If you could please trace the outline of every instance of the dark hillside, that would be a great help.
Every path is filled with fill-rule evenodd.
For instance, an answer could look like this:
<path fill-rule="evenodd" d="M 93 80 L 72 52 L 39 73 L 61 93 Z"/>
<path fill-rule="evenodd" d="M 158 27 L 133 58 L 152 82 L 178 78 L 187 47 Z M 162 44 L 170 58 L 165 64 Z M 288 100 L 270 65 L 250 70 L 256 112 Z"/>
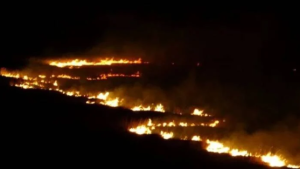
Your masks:
<path fill-rule="evenodd" d="M 30 90 L 23 90 L 16 88 L 8 87 L 6 79 L 1 78 L 1 117 L 3 126 L 2 141 L 2 151 L 5 155 L 5 160 L 13 165 L 23 165 L 28 164 L 32 165 L 45 166 L 64 163 L 68 166 L 71 164 L 75 166 L 80 163 L 84 166 L 94 164 L 98 165 L 98 167 L 107 166 L 113 167 L 122 165 L 123 167 L 138 168 L 145 166 L 150 167 L 170 167 L 199 168 L 232 168 L 263 168 L 265 167 L 249 162 L 253 159 L 241 158 L 233 158 L 226 155 L 209 154 L 201 149 L 199 143 L 175 140 L 164 140 L 157 136 L 138 136 L 127 133 L 124 127 L 124 119 L 130 118 L 131 111 L 118 108 L 110 108 L 97 105 L 84 105 L 80 99 L 69 97 L 56 93 L 51 93 L 46 91 Z"/>

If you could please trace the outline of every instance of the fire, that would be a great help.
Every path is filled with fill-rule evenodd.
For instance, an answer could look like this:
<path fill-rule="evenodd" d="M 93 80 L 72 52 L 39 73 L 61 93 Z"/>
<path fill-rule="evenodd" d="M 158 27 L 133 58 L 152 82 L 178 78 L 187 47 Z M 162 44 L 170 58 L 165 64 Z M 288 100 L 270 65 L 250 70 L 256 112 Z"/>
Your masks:
<path fill-rule="evenodd" d="M 286 166 L 286 165 L 285 161 L 287 161 L 280 158 L 280 157 L 276 155 L 271 155 L 269 152 L 269 154 L 261 156 L 261 160 L 264 162 L 268 163 L 270 165 L 268 166 L 275 167 L 281 167 Z"/>
<path fill-rule="evenodd" d="M 150 106 L 146 107 L 144 107 L 141 105 L 139 106 L 135 106 L 132 108 L 131 109 L 131 110 L 136 111 L 150 111 L 151 109 L 151 107 Z"/>
<path fill-rule="evenodd" d="M 116 98 L 112 100 L 108 100 L 104 102 L 102 102 L 103 104 L 111 107 L 118 107 L 119 105 L 119 98 Z"/>
<path fill-rule="evenodd" d="M 193 136 L 191 140 L 196 141 L 201 141 L 201 140 L 200 136 Z"/>
<path fill-rule="evenodd" d="M 78 91 L 66 91 L 62 89 L 59 88 L 59 85 L 57 80 L 51 81 L 50 79 L 56 78 L 71 79 L 75 79 L 77 80 L 81 78 L 79 77 L 73 77 L 69 75 L 64 74 L 47 76 L 43 74 L 41 74 L 36 77 L 31 77 L 27 75 L 22 75 L 19 73 L 9 72 L 5 69 L 1 69 L 1 76 L 20 79 L 20 78 L 24 80 L 24 81 L 19 84 L 14 84 L 14 86 L 19 87 L 25 89 L 39 89 L 54 90 L 66 95 L 70 96 L 81 97 L 87 97 L 87 99 L 97 99 L 102 100 L 98 102 L 87 100 L 86 103 L 89 104 L 96 104 L 96 103 L 105 105 L 113 107 L 117 107 L 120 106 L 120 102 L 123 100 L 118 97 L 112 98 L 108 98 L 109 92 L 102 93 L 98 93 L 100 94 L 94 96 L 82 94 Z M 162 104 L 158 104 L 154 109 L 154 111 L 162 112 L 166 112 L 165 111 Z M 122 75 L 116 74 L 108 74 L 107 77 L 127 77 L 127 75 L 121 74 Z M 129 77 L 140 77 L 140 75 L 138 71 L 136 74 L 128 76 Z M 49 80 L 45 79 L 49 78 Z M 44 85 L 47 84 L 49 85 Z"/>
<path fill-rule="evenodd" d="M 137 73 L 129 75 L 121 74 L 116 74 L 110 73 L 106 74 L 102 74 L 99 76 L 112 77 L 140 77 L 140 73 L 139 72 L 135 72 Z"/>
<path fill-rule="evenodd" d="M 55 78 L 69 79 L 78 80 L 81 78 L 79 77 L 75 77 L 77 76 L 73 77 L 69 75 L 63 74 L 59 75 L 56 75 L 58 76 L 53 75 L 50 77 L 54 78 L 57 77 Z"/>
<path fill-rule="evenodd" d="M 269 153 L 265 155 L 258 155 L 260 154 L 253 155 L 245 150 L 232 149 L 229 147 L 224 146 L 223 144 L 217 141 L 213 141 L 207 140 L 206 142 L 208 145 L 206 149 L 207 151 L 217 153 L 226 153 L 231 155 L 232 156 L 251 156 L 255 157 L 260 158 L 261 161 L 267 163 L 269 166 L 274 167 L 280 167 L 287 166 L 286 161 L 286 160 L 282 158 L 277 155 L 271 155 L 271 153 Z M 299 169 L 299 166 L 289 165 L 289 166 L 294 167 L 298 167 Z"/>
<path fill-rule="evenodd" d="M 54 86 L 58 86 L 58 84 L 56 80 L 53 84 Z"/>
<path fill-rule="evenodd" d="M 38 77 L 43 79 L 46 78 L 46 75 L 38 75 Z"/>
<path fill-rule="evenodd" d="M 98 99 L 105 100 L 106 100 L 109 94 L 109 92 L 104 93 L 106 94 L 100 93 L 98 94 L 96 98 Z"/>
<path fill-rule="evenodd" d="M 170 120 L 163 122 L 154 122 L 150 119 L 145 123 L 134 127 L 128 128 L 129 132 L 135 133 L 139 135 L 148 134 L 159 134 L 164 139 L 169 139 L 174 138 L 195 141 L 201 141 L 205 144 L 205 148 L 208 152 L 217 153 L 225 153 L 234 156 L 241 156 L 258 158 L 264 163 L 272 167 L 281 167 L 285 166 L 289 168 L 299 168 L 300 166 L 296 165 L 288 164 L 288 161 L 279 155 L 269 153 L 265 154 L 253 153 L 246 150 L 240 150 L 234 147 L 231 147 L 217 140 L 204 139 L 198 135 L 188 136 L 181 136 L 180 134 L 169 130 L 174 130 L 174 127 L 193 127 L 197 126 L 217 128 L 220 123 L 220 120 L 214 120 L 208 123 L 191 123 L 183 121 Z M 54 75 L 41 74 L 34 77 L 20 72 L 9 72 L 5 69 L 1 69 L 0 74 L 5 77 L 21 79 L 19 83 L 13 85 L 25 89 L 41 89 L 59 92 L 68 96 L 77 97 L 86 97 L 86 104 L 101 104 L 113 107 L 124 106 L 122 104 L 123 98 L 119 96 L 113 96 L 109 91 L 93 94 L 87 94 L 77 91 L 61 89 L 60 83 L 59 79 L 70 79 L 79 80 L 81 77 L 64 74 Z M 123 64 L 142 64 L 141 60 L 136 61 L 106 59 L 98 62 L 90 62 L 83 60 L 75 60 L 67 62 L 51 62 L 50 65 L 60 67 L 64 67 L 77 66 L 77 67 L 89 65 L 91 66 L 100 65 Z M 159 103 L 156 105 L 149 106 L 141 105 L 131 107 L 131 110 L 136 111 L 148 111 L 153 110 L 159 112 L 166 112 L 163 104 Z M 90 78 L 90 80 L 104 80 L 110 77 L 140 77 L 140 73 L 138 72 L 135 74 L 130 75 L 120 74 L 100 74 L 99 77 L 94 78 Z M 191 115 L 206 117 L 210 117 L 212 116 L 203 112 L 205 111 L 198 109 L 194 109 Z"/>
<path fill-rule="evenodd" d="M 207 151 L 215 153 L 229 153 L 230 149 L 229 147 L 223 147 L 225 146 L 221 143 L 220 142 L 207 140 L 206 142 L 208 145 L 206 149 Z"/>
<path fill-rule="evenodd" d="M 218 122 L 220 121 L 216 120 L 212 123 L 208 125 L 211 127 L 215 127 L 220 123 Z"/>
<path fill-rule="evenodd" d="M 165 112 L 164 108 L 162 104 L 158 104 L 155 108 L 154 111 L 161 112 Z"/>
<path fill-rule="evenodd" d="M 139 126 L 135 128 L 130 128 L 129 131 L 140 135 L 145 134 L 151 134 L 152 131 L 148 128 L 150 127 L 144 126 Z"/>
<path fill-rule="evenodd" d="M 203 110 L 195 109 L 194 109 L 193 113 L 190 115 L 202 116 L 206 117 L 211 116 L 211 115 L 203 113 Z"/>
<path fill-rule="evenodd" d="M 180 122 L 176 122 L 173 120 L 169 122 L 163 122 L 155 123 L 150 119 L 149 118 L 147 124 L 142 124 L 147 126 L 164 127 L 189 127 L 202 126 L 213 127 L 217 127 L 215 126 L 209 125 L 216 122 L 214 122 L 205 124 L 206 123 L 196 123 Z"/>
<path fill-rule="evenodd" d="M 81 60 L 77 59 L 66 61 L 50 61 L 49 64 L 50 66 L 63 67 L 73 67 L 90 66 L 109 65 L 116 64 L 142 64 L 142 62 L 141 58 L 140 58 L 136 60 L 130 60 L 124 59 L 116 60 L 112 58 L 105 58 L 107 59 L 102 59 L 97 61 L 93 61 Z"/>
<path fill-rule="evenodd" d="M 19 73 L 9 72 L 4 68 L 1 68 L 0 73 L 1 76 L 12 78 L 20 78 L 20 74 Z"/>
<path fill-rule="evenodd" d="M 160 135 L 161 133 L 161 135 L 164 139 L 168 139 L 173 138 L 173 133 L 171 132 L 167 132 L 161 131 Z"/>
<path fill-rule="evenodd" d="M 139 125 L 135 127 L 131 127 L 129 130 L 129 131 L 140 135 L 143 134 L 149 134 L 158 133 L 162 134 L 163 133 L 167 135 L 163 130 L 159 130 L 160 128 L 164 128 L 181 127 L 187 127 L 201 126 L 203 125 L 199 124 L 184 122 L 174 122 L 176 121 L 166 122 L 155 123 L 150 119 L 148 119 L 148 120 L 146 123 Z M 196 141 L 201 141 L 201 140 L 200 136 L 194 136 L 190 139 Z M 172 135 L 173 138 L 174 134 L 175 133 L 170 132 L 169 131 L 169 135 Z M 205 125 L 208 126 L 210 125 Z"/>
<path fill-rule="evenodd" d="M 130 128 L 129 131 L 133 133 L 135 133 L 139 135 L 148 134 L 152 134 L 152 131 L 149 126 L 147 126 L 141 125 L 143 126 L 139 126 L 135 128 Z M 161 131 L 160 134 L 164 139 L 168 139 L 173 138 L 174 135 L 173 132 L 167 132 Z"/>
<path fill-rule="evenodd" d="M 288 168 L 297 168 L 295 169 L 300 168 L 300 166 L 288 164 L 287 167 Z"/>
<path fill-rule="evenodd" d="M 164 108 L 162 104 L 158 104 L 153 108 L 152 108 L 149 106 L 145 107 L 147 106 L 143 106 L 141 105 L 132 107 L 131 110 L 136 111 L 148 111 L 152 110 L 158 112 L 165 112 Z"/>
<path fill-rule="evenodd" d="M 260 159 L 261 161 L 271 167 L 281 167 L 285 166 L 289 168 L 299 168 L 300 166 L 295 165 L 287 164 L 287 160 L 286 160 L 281 157 L 277 155 L 273 155 L 270 153 L 262 155 L 263 154 L 255 153 L 251 153 L 246 150 L 241 150 L 227 146 L 225 146 L 222 142 L 214 140 L 215 141 L 207 139 L 203 141 L 199 135 L 195 135 L 190 138 L 191 141 L 202 141 L 206 143 L 206 145 L 205 149 L 209 152 L 223 154 L 228 154 L 234 157 L 237 156 L 251 157 Z M 136 127 L 129 128 L 129 131 L 140 135 L 145 134 L 152 134 L 156 133 L 161 135 L 163 139 L 178 138 L 176 139 L 188 140 L 188 136 L 181 136 L 181 138 L 178 134 L 176 138 L 174 132 L 166 132 L 162 130 L 159 130 L 159 127 L 173 127 L 177 126 L 175 122 L 173 120 L 172 122 L 154 123 L 150 118 L 147 123 L 140 125 Z M 191 126 L 193 125 L 180 125 L 180 127 L 184 127 Z M 186 124 L 188 123 L 181 122 L 178 124 Z M 210 127 L 212 126 L 208 125 L 206 125 Z"/>
<path fill-rule="evenodd" d="M 206 142 L 208 145 L 206 148 L 206 149 L 208 152 L 219 153 L 226 153 L 231 155 L 232 156 L 253 156 L 245 150 L 231 149 L 230 147 L 224 146 L 222 142 L 216 141 L 206 140 Z"/>
<path fill-rule="evenodd" d="M 230 155 L 235 156 L 249 156 L 249 153 L 247 151 L 243 150 L 241 151 L 237 149 L 232 149 L 229 153 Z"/>
<path fill-rule="evenodd" d="M 141 77 L 141 74 L 138 72 L 137 72 L 133 74 L 118 74 L 114 73 L 116 74 L 111 73 L 105 74 L 100 74 L 99 77 L 88 77 L 85 79 L 91 81 L 100 80 L 105 80 L 109 78 L 120 77 L 126 77 L 133 78 L 137 78 Z"/>
<path fill-rule="evenodd" d="M 152 108 L 149 106 L 145 107 L 147 106 L 143 106 L 141 105 L 132 107 L 131 110 L 136 111 L 148 111 L 153 110 L 157 112 L 163 112 L 161 113 L 165 112 L 165 110 L 162 104 L 158 104 L 153 108 Z"/>

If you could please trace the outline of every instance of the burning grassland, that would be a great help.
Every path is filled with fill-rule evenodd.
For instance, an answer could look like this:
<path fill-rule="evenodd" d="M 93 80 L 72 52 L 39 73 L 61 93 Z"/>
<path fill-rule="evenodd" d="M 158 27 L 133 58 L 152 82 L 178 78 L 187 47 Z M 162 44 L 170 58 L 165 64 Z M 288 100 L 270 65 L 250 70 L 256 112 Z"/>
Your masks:
<path fill-rule="evenodd" d="M 299 163 L 299 151 L 297 152 L 300 140 L 291 137 L 297 135 L 298 130 L 292 133 L 286 134 L 285 137 L 295 141 L 289 143 L 281 138 L 281 133 L 286 133 L 287 129 L 276 136 L 276 132 L 260 132 L 265 134 L 254 133 L 250 135 L 245 133 L 239 135 L 235 132 L 231 133 L 222 131 L 226 126 L 226 120 L 215 116 L 198 108 L 204 106 L 191 106 L 187 108 L 181 105 L 197 105 L 192 98 L 197 97 L 195 91 L 196 85 L 192 83 L 188 83 L 183 87 L 172 88 L 171 95 L 177 98 L 177 102 L 172 102 L 168 94 L 164 94 L 159 88 L 151 86 L 146 88 L 143 86 L 128 84 L 124 84 L 120 87 L 115 88 L 111 82 L 114 78 L 118 79 L 127 78 L 139 79 L 143 74 L 139 71 L 134 71 L 137 73 L 115 73 L 111 72 L 101 73 L 96 73 L 89 75 L 92 70 L 88 66 L 96 67 L 96 66 L 120 64 L 122 65 L 143 64 L 140 59 L 136 61 L 107 59 L 98 61 L 75 60 L 66 61 L 56 61 L 46 62 L 51 66 L 44 70 L 37 67 L 21 71 L 9 71 L 5 69 L 1 69 L 1 75 L 7 77 L 15 79 L 12 83 L 13 86 L 19 87 L 25 89 L 40 89 L 59 92 L 68 96 L 80 97 L 85 99 L 85 104 L 99 104 L 114 107 L 123 107 L 131 110 L 136 114 L 144 114 L 142 123 L 139 118 L 133 122 L 128 124 L 128 131 L 139 135 L 148 134 L 157 134 L 166 139 L 176 139 L 196 141 L 201 141 L 202 145 L 208 152 L 217 153 L 225 153 L 234 156 L 243 156 L 256 158 L 270 166 L 275 167 L 279 167 L 286 166 L 292 168 L 298 167 L 290 164 L 295 164 Z M 90 70 L 82 74 L 73 72 L 78 72 L 85 69 Z M 76 66 L 79 69 L 68 69 Z M 281 142 L 288 143 L 282 146 Z M 154 116 L 153 112 L 157 112 Z M 85 68 L 80 67 L 85 65 Z"/>
<path fill-rule="evenodd" d="M 92 66 L 101 66 L 105 65 L 122 64 L 146 64 L 149 62 L 142 62 L 142 60 L 140 58 L 136 60 L 118 59 L 110 58 L 107 58 L 103 59 L 89 60 L 81 59 L 63 60 L 54 60 L 56 61 L 51 60 L 46 62 L 51 66 L 62 67 L 67 67 L 71 68 L 73 67 Z"/>
<path fill-rule="evenodd" d="M 132 78 L 137 78 L 141 77 L 141 75 L 139 71 L 136 72 L 131 74 L 117 73 L 109 73 L 111 72 L 105 73 L 101 73 L 97 75 L 91 76 L 77 75 L 73 75 L 61 73 L 42 72 L 39 72 L 39 74 L 33 73 L 26 73 L 26 71 L 8 71 L 4 68 L 2 68 L 0 74 L 1 72 L 1 76 L 13 78 L 20 78 L 25 80 L 29 80 L 48 79 L 61 79 L 80 80 L 94 81 L 101 80 L 106 80 L 109 78 L 116 78 L 114 77 L 121 78 L 127 78 L 125 77 Z"/>
<path fill-rule="evenodd" d="M 244 149 L 238 149 L 236 145 L 249 145 L 249 141 L 243 140 L 239 140 L 239 143 L 235 144 L 231 141 L 225 139 L 224 141 L 213 140 L 209 139 L 205 133 L 205 137 L 201 137 L 201 135 L 192 135 L 185 132 L 179 131 L 175 129 L 176 126 L 184 128 L 194 127 L 198 124 L 181 122 L 177 125 L 175 122 L 155 123 L 149 118 L 148 122 L 129 128 L 128 130 L 139 135 L 148 134 L 156 134 L 160 135 L 164 139 L 176 139 L 196 141 L 201 141 L 205 149 L 209 152 L 223 154 L 228 154 L 235 157 L 238 156 L 248 157 L 260 159 L 262 162 L 267 164 L 272 167 L 282 167 L 286 166 L 289 168 L 299 168 L 299 166 L 289 164 L 288 160 L 281 155 L 277 155 L 283 153 L 278 152 L 266 151 L 267 149 L 263 149 L 256 144 L 256 148 L 252 148 L 252 151 Z M 298 160 L 292 157 L 288 159 L 294 159 L 295 163 Z M 253 139 L 250 140 L 253 141 Z"/>

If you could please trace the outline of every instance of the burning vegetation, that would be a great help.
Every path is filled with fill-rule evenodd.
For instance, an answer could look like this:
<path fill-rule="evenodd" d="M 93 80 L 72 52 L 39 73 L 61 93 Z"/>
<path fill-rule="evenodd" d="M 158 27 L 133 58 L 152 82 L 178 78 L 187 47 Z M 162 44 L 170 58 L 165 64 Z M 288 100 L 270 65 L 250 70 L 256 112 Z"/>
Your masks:
<path fill-rule="evenodd" d="M 176 111 L 168 106 L 161 102 L 152 103 L 146 102 L 136 102 L 128 101 L 125 95 L 120 94 L 120 92 L 103 89 L 99 91 L 91 91 L 81 86 L 77 90 L 64 84 L 71 83 L 81 83 L 86 84 L 95 81 L 104 82 L 116 78 L 121 78 L 138 79 L 143 77 L 139 70 L 128 74 L 120 72 L 119 73 L 109 72 L 97 72 L 92 75 L 80 74 L 72 74 L 72 71 L 63 68 L 77 68 L 93 66 L 93 67 L 117 65 L 130 65 L 147 64 L 140 59 L 132 60 L 122 59 L 118 60 L 106 58 L 92 61 L 76 59 L 70 60 L 53 60 L 44 62 L 48 64 L 41 67 L 46 69 L 44 70 L 41 69 L 28 71 L 24 70 L 18 71 L 10 71 L 4 68 L 1 69 L 1 76 L 15 79 L 11 84 L 16 87 L 27 89 L 39 89 L 59 92 L 69 96 L 80 97 L 85 99 L 86 104 L 99 104 L 114 107 L 122 107 L 130 109 L 135 113 L 150 112 L 156 112 L 161 115 L 171 115 L 167 118 L 160 116 L 141 121 L 143 122 L 129 124 L 128 131 L 139 135 L 148 134 L 158 134 L 164 139 L 179 139 L 184 140 L 199 141 L 206 150 L 213 153 L 228 154 L 232 156 L 241 156 L 254 158 L 272 167 L 280 167 L 299 168 L 299 165 L 290 164 L 292 160 L 284 156 L 279 152 L 267 151 L 262 151 L 250 149 L 243 149 L 248 147 L 239 145 L 247 142 L 232 144 L 236 142 L 234 141 L 212 137 L 209 134 L 193 132 L 200 128 L 207 131 L 211 129 L 225 128 L 224 120 L 195 107 L 186 113 L 180 110 Z M 51 68 L 55 66 L 57 70 Z M 245 138 L 246 136 L 241 137 Z"/>
<path fill-rule="evenodd" d="M 92 61 L 76 59 L 71 60 L 49 61 L 48 62 L 49 65 L 59 67 L 67 67 L 71 68 L 73 67 L 90 66 L 101 66 L 105 65 L 122 64 L 145 64 L 148 62 L 142 62 L 141 58 L 137 59 L 138 60 L 133 60 L 121 59 L 117 60 L 112 58 L 108 58 L 104 59 L 101 59 Z"/>

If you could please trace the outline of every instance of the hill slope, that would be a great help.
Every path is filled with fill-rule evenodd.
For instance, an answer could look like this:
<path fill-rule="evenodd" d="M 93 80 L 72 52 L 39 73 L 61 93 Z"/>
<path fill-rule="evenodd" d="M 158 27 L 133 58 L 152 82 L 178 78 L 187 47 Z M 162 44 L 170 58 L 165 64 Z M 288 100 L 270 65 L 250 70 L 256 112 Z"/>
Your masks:
<path fill-rule="evenodd" d="M 88 165 L 107 166 L 111 167 L 120 166 L 133 168 L 150 167 L 173 167 L 198 168 L 267 168 L 254 163 L 249 163 L 250 159 L 244 158 L 233 158 L 226 155 L 211 154 L 199 148 L 199 143 L 175 140 L 164 140 L 157 136 L 136 136 L 125 131 L 126 119 L 130 118 L 132 112 L 119 108 L 110 108 L 98 105 L 86 105 L 78 98 L 74 98 L 46 91 L 32 90 L 24 90 L 7 86 L 7 79 L 0 78 L 1 96 L 1 117 L 4 131 L 2 134 L 2 151 L 5 155 L 5 161 L 12 165 L 36 165 L 40 166 L 57 165 L 77 166 L 80 164 L 86 167 Z"/>

